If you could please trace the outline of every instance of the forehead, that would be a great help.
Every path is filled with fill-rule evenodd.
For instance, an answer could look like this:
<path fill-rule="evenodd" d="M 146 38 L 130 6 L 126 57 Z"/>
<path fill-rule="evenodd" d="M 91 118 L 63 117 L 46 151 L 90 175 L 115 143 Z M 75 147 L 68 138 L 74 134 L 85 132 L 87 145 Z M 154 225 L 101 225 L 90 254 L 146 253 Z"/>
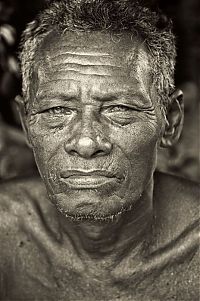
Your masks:
<path fill-rule="evenodd" d="M 142 66 L 148 68 L 149 62 L 149 56 L 146 49 L 145 45 L 142 43 L 140 38 L 133 36 L 130 32 L 125 32 L 121 34 L 116 34 L 108 32 L 107 33 L 99 32 L 73 32 L 67 31 L 62 34 L 52 31 L 44 40 L 38 52 L 36 59 L 37 60 L 46 64 L 51 64 L 50 58 L 57 58 L 65 54 L 67 55 L 79 53 L 80 54 L 87 55 L 89 60 L 93 61 L 92 57 L 94 57 L 94 60 L 101 56 L 106 61 L 109 59 L 114 61 L 125 65 L 125 58 L 130 55 L 133 55 L 133 61 L 137 64 L 141 63 Z"/>
<path fill-rule="evenodd" d="M 149 85 L 150 75 L 150 71 L 149 56 L 144 45 L 139 38 L 134 37 L 130 33 L 126 32 L 122 34 L 118 34 L 98 32 L 66 32 L 59 34 L 55 32 L 51 32 L 44 40 L 39 49 L 36 59 L 36 65 L 37 75 L 40 85 L 53 82 L 54 87 L 59 84 L 58 89 L 62 87 L 61 81 L 65 80 L 65 85 L 69 83 L 70 87 L 77 86 L 72 84 L 77 81 L 84 81 L 85 86 L 95 80 L 95 86 L 101 89 L 108 89 L 113 86 L 116 88 L 116 81 L 126 89 L 126 84 L 129 85 L 131 81 L 141 82 L 145 85 Z"/>
<path fill-rule="evenodd" d="M 107 53 L 111 54 L 114 56 L 118 56 L 121 58 L 127 53 L 131 50 L 140 50 L 139 52 L 147 55 L 146 49 L 139 36 L 136 37 L 132 34 L 128 32 L 119 33 L 91 31 L 89 32 L 83 32 L 79 31 L 75 32 L 70 31 L 66 31 L 61 34 L 55 31 L 51 31 L 43 41 L 38 54 L 44 58 L 47 54 L 52 55 L 60 51 L 70 48 L 80 49 L 84 52 L 86 52 L 90 49 L 92 53 L 100 54 Z"/>

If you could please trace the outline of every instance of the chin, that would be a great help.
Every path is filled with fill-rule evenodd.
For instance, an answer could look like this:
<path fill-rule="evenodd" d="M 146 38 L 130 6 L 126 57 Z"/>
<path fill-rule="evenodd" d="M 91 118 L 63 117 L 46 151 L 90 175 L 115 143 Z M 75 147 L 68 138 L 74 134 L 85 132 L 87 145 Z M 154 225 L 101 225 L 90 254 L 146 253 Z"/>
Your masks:
<path fill-rule="evenodd" d="M 124 212 L 131 210 L 131 208 L 123 208 L 121 211 L 113 213 L 110 213 L 106 215 L 103 214 L 98 212 L 91 213 L 81 212 L 83 213 L 75 212 L 70 212 L 66 211 L 58 205 L 56 205 L 58 211 L 64 216 L 68 219 L 74 222 L 86 221 L 91 222 L 104 222 L 108 223 L 112 222 L 116 222 Z"/>
<path fill-rule="evenodd" d="M 125 212 L 131 210 L 132 206 L 133 205 L 121 198 L 116 196 L 112 196 L 112 198 L 103 198 L 93 191 L 87 191 L 87 193 L 81 192 L 81 194 L 76 193 L 76 195 L 70 197 L 70 195 L 66 196 L 66 194 L 62 193 L 53 196 L 51 199 L 54 205 L 56 206 L 57 210 L 67 218 L 73 221 L 79 221 L 108 222 L 112 222 L 120 218 L 121 215 Z"/>

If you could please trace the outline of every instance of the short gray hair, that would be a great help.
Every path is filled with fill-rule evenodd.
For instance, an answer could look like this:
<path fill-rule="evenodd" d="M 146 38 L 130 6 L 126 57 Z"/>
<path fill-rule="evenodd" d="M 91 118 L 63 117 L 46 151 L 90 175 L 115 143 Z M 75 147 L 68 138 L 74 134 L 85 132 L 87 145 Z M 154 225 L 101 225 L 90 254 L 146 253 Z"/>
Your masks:
<path fill-rule="evenodd" d="M 174 90 L 174 72 L 176 53 L 175 38 L 172 32 L 172 22 L 160 13 L 152 11 L 148 8 L 142 5 L 136 0 L 61 0 L 59 1 L 54 1 L 37 16 L 35 20 L 27 25 L 22 37 L 20 58 L 21 62 L 22 80 L 22 88 L 25 104 L 27 104 L 30 94 L 30 82 L 33 77 L 34 63 L 37 51 L 43 40 L 51 31 L 56 29 L 60 32 L 69 31 L 107 31 L 115 33 L 123 33 L 123 31 L 127 31 L 141 38 L 148 50 L 152 60 L 151 70 L 153 78 L 153 83 L 157 90 L 160 103 L 167 109 L 169 94 Z"/>

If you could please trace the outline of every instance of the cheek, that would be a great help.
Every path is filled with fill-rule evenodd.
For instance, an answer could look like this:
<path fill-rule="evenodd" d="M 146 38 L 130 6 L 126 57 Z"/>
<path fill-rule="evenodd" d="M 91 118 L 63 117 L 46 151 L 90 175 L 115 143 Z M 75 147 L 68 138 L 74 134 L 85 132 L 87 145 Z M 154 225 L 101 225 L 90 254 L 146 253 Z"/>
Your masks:
<path fill-rule="evenodd" d="M 42 174 L 46 174 L 49 166 L 49 162 L 52 156 L 54 155 L 59 144 L 59 140 L 58 135 L 55 134 L 57 133 L 53 133 L 45 132 L 40 130 L 40 127 L 35 125 L 36 126 L 30 126 L 29 130 L 29 134 L 32 146 L 35 159 L 39 170 L 42 176 Z"/>
<path fill-rule="evenodd" d="M 133 164 L 137 165 L 142 162 L 147 163 L 150 159 L 154 159 L 155 157 L 156 148 L 159 137 L 159 129 L 153 125 L 146 122 L 139 122 L 127 127 L 121 127 L 113 134 L 112 138 L 117 146 L 126 157 L 131 162 L 131 166 Z"/>
<path fill-rule="evenodd" d="M 117 130 L 113 137 L 115 145 L 120 149 L 120 151 L 129 163 L 130 169 L 129 173 L 132 175 L 131 177 L 135 178 L 135 176 L 141 179 L 147 176 L 145 175 L 151 176 L 151 173 L 154 171 L 156 164 L 157 143 L 159 138 L 159 130 L 154 126 L 150 125 L 147 123 L 141 122 L 143 123 L 136 123 L 130 127 L 122 128 Z"/>
<path fill-rule="evenodd" d="M 127 165 L 127 175 L 128 183 L 127 181 L 128 188 L 126 187 L 122 197 L 128 199 L 131 195 L 131 199 L 136 199 L 140 196 L 151 179 L 156 166 L 157 142 L 159 138 L 159 131 L 157 131 L 155 127 L 150 126 L 146 123 L 136 123 L 130 127 L 122 128 L 116 132 L 113 136 L 116 146 L 120 149 L 120 153 L 124 156 L 129 163 Z"/>

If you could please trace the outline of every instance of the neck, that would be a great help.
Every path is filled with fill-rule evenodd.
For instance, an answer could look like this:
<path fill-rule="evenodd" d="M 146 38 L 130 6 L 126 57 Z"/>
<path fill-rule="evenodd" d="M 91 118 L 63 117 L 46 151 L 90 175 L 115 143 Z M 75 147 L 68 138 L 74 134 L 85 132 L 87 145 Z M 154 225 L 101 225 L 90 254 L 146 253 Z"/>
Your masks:
<path fill-rule="evenodd" d="M 128 253 L 135 254 L 136 257 L 141 256 L 141 249 L 145 242 L 151 228 L 151 224 L 153 215 L 153 207 L 152 203 L 153 195 L 153 179 L 139 200 L 135 204 L 132 209 L 120 215 L 111 222 L 83 221 L 73 222 L 68 220 L 64 217 L 61 218 L 61 227 L 63 234 L 70 237 L 76 253 L 78 253 L 79 257 L 86 262 L 92 260 L 96 261 L 111 262 L 111 264 L 121 261 Z"/>

